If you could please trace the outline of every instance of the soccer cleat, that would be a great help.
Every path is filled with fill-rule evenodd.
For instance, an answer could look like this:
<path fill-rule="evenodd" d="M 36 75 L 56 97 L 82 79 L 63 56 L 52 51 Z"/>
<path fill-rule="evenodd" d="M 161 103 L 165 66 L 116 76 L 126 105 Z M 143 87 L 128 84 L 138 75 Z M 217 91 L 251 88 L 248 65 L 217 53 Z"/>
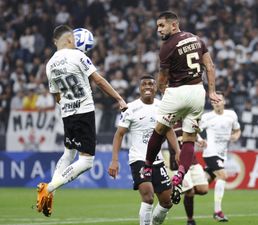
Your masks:
<path fill-rule="evenodd" d="M 179 204 L 179 203 L 181 199 L 181 194 L 182 192 L 181 185 L 177 185 L 179 186 L 172 186 L 172 190 L 171 199 L 173 204 Z"/>
<path fill-rule="evenodd" d="M 53 195 L 51 192 L 48 196 L 46 201 L 43 207 L 42 213 L 47 217 L 50 217 L 52 212 L 53 199 Z"/>
<path fill-rule="evenodd" d="M 45 183 L 39 183 L 37 186 L 37 193 L 38 191 L 37 198 L 37 205 L 36 203 L 37 211 L 39 212 L 43 212 L 44 215 L 48 217 L 51 215 L 52 211 L 53 194 L 48 192 L 47 190 L 47 186 L 49 186 Z"/>
<path fill-rule="evenodd" d="M 175 204 L 179 204 L 180 200 L 181 200 L 182 186 L 183 177 L 183 173 L 179 172 L 175 175 L 174 175 L 171 182 L 172 182 L 172 192 L 171 199 L 174 205 Z"/>
<path fill-rule="evenodd" d="M 222 211 L 218 212 L 213 214 L 213 218 L 219 222 L 228 222 L 228 218 L 226 217 Z"/>
<path fill-rule="evenodd" d="M 196 224 L 195 220 L 188 220 L 186 224 L 187 225 L 196 225 Z"/>

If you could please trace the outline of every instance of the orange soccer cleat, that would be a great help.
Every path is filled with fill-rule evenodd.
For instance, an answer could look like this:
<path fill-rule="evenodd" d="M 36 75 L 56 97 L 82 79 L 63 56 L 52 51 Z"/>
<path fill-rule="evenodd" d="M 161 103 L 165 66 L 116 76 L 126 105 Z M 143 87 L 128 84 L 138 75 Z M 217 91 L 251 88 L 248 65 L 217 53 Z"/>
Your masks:
<path fill-rule="evenodd" d="M 45 216 L 49 217 L 50 216 L 52 212 L 53 198 L 53 194 L 48 192 L 47 189 L 48 184 L 46 183 L 39 183 L 37 186 L 37 193 L 38 191 L 37 198 L 37 205 L 36 203 L 37 210 L 38 212 L 42 212 Z"/>

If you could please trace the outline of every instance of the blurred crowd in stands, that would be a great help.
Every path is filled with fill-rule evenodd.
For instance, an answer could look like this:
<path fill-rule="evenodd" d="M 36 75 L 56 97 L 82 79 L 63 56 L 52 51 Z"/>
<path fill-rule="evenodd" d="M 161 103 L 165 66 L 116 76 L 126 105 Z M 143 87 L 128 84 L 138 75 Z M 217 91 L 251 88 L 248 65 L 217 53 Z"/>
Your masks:
<path fill-rule="evenodd" d="M 74 28 L 83 27 L 91 30 L 95 37 L 96 45 L 88 54 L 101 73 L 111 84 L 128 102 L 138 96 L 138 91 L 137 87 L 139 78 L 144 74 L 156 75 L 158 67 L 158 56 L 160 41 L 156 32 L 156 19 L 161 11 L 172 10 L 180 16 L 181 30 L 192 32 L 198 35 L 205 41 L 216 65 L 217 89 L 224 91 L 227 102 L 227 107 L 235 109 L 240 119 L 244 111 L 250 111 L 258 107 L 258 0 L 183 0 L 179 1 L 159 0 L 25 0 L 0 0 L 0 115 L 1 127 L 6 129 L 10 110 L 24 109 L 31 110 L 37 109 L 42 110 L 54 108 L 55 104 L 53 98 L 48 92 L 48 86 L 45 71 L 45 65 L 55 50 L 52 40 L 53 28 L 60 24 L 68 24 Z M 115 128 L 115 124 L 118 112 L 116 103 L 93 86 L 94 97 L 96 104 L 97 129 L 98 133 L 112 133 Z M 207 101 L 206 109 L 211 109 L 210 105 Z"/>

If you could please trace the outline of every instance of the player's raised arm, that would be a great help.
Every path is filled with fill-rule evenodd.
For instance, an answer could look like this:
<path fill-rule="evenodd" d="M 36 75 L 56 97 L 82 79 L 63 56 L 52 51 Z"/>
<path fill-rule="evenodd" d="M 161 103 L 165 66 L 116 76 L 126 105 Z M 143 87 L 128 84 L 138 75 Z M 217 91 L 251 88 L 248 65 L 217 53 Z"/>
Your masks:
<path fill-rule="evenodd" d="M 216 93 L 215 84 L 215 69 L 214 64 L 212 60 L 209 52 L 206 52 L 203 56 L 203 63 L 206 69 L 208 84 L 208 91 L 209 97 L 211 101 L 211 102 L 216 103 L 222 100 L 221 99 Z"/>
<path fill-rule="evenodd" d="M 112 86 L 108 83 L 108 81 L 99 74 L 97 72 L 93 72 L 93 74 L 91 74 L 90 79 L 94 81 L 101 89 L 103 91 L 115 99 L 116 99 L 119 104 L 120 109 L 121 111 L 125 111 L 128 108 L 126 103 L 122 97 L 120 96 L 118 92 L 114 90 Z"/>

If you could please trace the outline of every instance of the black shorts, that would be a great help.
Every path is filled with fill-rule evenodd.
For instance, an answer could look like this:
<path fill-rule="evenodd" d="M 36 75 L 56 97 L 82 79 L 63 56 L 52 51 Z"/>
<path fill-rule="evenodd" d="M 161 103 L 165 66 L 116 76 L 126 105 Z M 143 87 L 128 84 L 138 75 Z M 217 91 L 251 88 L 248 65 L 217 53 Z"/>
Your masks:
<path fill-rule="evenodd" d="M 167 173 L 164 163 L 159 163 L 161 164 L 153 165 L 152 180 L 152 182 L 155 194 L 156 193 L 161 193 L 166 190 L 171 189 L 171 184 L 170 179 Z M 134 185 L 133 189 L 136 190 L 138 190 L 138 186 L 145 181 L 143 177 L 141 177 L 141 173 L 140 172 L 142 168 L 144 165 L 144 161 L 137 161 L 131 164 L 130 165 L 132 174 Z"/>
<path fill-rule="evenodd" d="M 80 152 L 87 153 L 91 155 L 95 155 L 96 139 L 95 118 L 95 113 L 94 111 L 86 113 L 73 115 L 63 118 L 64 128 L 64 145 L 69 149 L 75 149 L 79 151 Z"/>
<path fill-rule="evenodd" d="M 205 157 L 203 158 L 209 170 L 210 171 L 212 172 L 218 170 L 224 169 L 224 160 L 217 156 L 214 156 L 210 157 Z"/>

